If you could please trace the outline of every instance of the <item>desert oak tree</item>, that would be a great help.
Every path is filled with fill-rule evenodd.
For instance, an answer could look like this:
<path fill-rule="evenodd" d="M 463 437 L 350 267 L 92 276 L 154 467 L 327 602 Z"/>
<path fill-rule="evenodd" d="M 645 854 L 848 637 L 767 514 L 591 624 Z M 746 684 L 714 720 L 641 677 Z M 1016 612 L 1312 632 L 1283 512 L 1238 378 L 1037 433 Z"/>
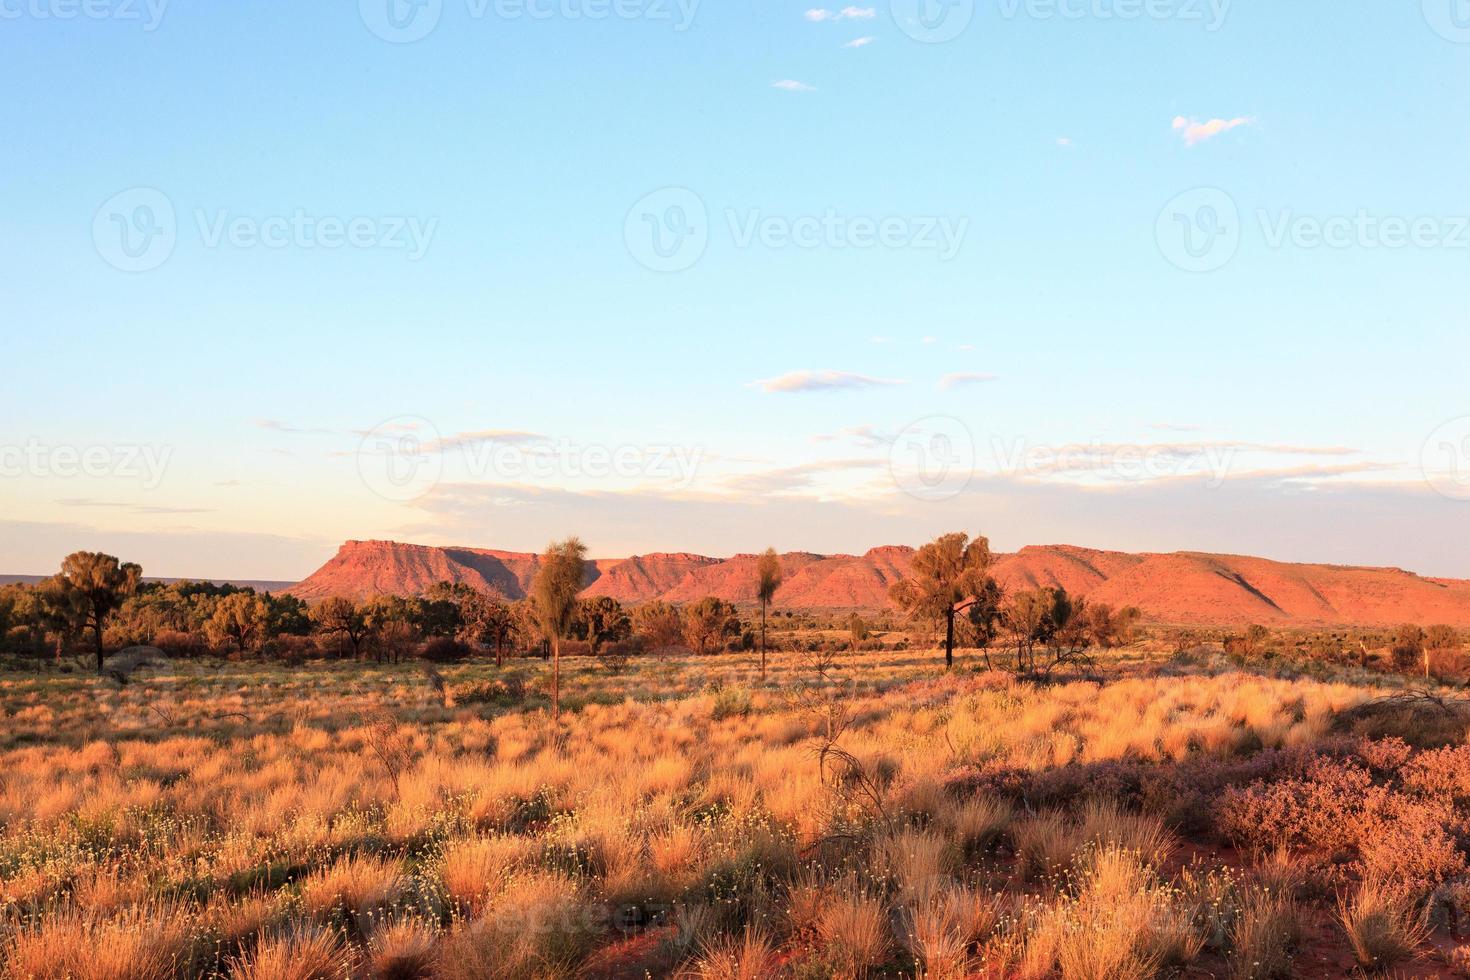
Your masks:
<path fill-rule="evenodd" d="M 60 574 L 68 589 L 78 597 L 85 612 L 86 624 L 94 631 L 98 672 L 102 671 L 104 658 L 104 632 L 107 618 L 121 605 L 126 598 L 136 592 L 141 578 L 141 567 L 133 563 L 120 563 L 116 557 L 100 553 L 76 552 L 64 558 Z"/>
<path fill-rule="evenodd" d="M 932 622 L 944 621 L 946 626 L 945 653 L 946 667 L 952 666 L 955 637 L 955 617 L 976 601 L 976 597 L 988 594 L 991 590 L 990 570 L 992 559 L 988 539 L 978 535 L 971 541 L 963 531 L 944 535 L 919 549 L 914 555 L 910 576 L 895 583 L 889 591 L 893 600 L 913 617 Z"/>

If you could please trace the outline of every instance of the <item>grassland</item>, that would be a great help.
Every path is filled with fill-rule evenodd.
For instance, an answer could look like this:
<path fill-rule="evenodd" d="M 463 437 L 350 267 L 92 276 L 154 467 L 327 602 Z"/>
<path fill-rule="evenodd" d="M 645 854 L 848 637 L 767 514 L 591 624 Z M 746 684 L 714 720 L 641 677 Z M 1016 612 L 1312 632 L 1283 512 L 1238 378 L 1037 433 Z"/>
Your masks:
<path fill-rule="evenodd" d="M 0 682 L 0 968 L 7 977 L 151 978 L 528 977 L 930 977 L 1102 978 L 1324 976 L 1394 969 L 1448 976 L 1462 957 L 1453 938 L 1470 903 L 1462 845 L 1470 817 L 1470 759 L 1464 715 L 1452 692 L 1416 699 L 1385 677 L 1245 671 L 1204 647 L 1182 658 L 1138 649 L 1112 653 L 1093 675 L 1026 681 L 978 670 L 972 657 L 947 673 L 934 652 L 776 653 L 764 679 L 750 656 L 635 658 L 621 671 L 580 657 L 563 666 L 563 721 L 552 727 L 541 660 L 437 668 L 316 662 L 294 668 L 200 660 L 139 669 L 126 684 L 85 674 L 6 674 Z"/>

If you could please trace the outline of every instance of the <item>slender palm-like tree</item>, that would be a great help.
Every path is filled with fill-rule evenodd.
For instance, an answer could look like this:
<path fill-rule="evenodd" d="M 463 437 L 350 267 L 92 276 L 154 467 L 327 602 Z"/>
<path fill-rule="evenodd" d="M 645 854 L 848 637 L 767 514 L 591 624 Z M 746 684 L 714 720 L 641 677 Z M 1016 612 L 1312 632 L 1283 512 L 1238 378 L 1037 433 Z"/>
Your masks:
<path fill-rule="evenodd" d="M 766 678 L 767 660 L 767 646 L 766 633 L 767 611 L 776 592 L 782 583 L 783 573 L 779 557 L 773 548 L 769 548 L 760 556 L 757 566 L 757 594 L 761 608 L 761 630 L 760 639 L 761 673 L 762 680 Z"/>
<path fill-rule="evenodd" d="M 561 641 L 569 634 L 576 609 L 578 595 L 583 587 L 586 546 L 575 536 L 548 546 L 532 585 L 531 594 L 540 631 L 551 644 L 553 665 L 552 693 L 554 722 L 559 722 L 559 674 Z"/>

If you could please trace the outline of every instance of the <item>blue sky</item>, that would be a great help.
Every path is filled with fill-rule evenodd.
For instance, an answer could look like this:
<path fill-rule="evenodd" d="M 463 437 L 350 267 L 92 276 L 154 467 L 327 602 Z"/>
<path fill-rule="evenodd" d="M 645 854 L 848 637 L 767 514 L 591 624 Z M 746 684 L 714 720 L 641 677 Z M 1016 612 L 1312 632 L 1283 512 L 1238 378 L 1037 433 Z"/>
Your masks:
<path fill-rule="evenodd" d="M 924 8 L 952 39 L 930 42 L 910 0 L 847 8 L 804 3 L 444 1 L 396 11 L 421 40 L 384 40 L 386 0 L 325 4 L 0 0 L 0 313 L 11 370 L 0 393 L 0 571 L 46 572 L 74 547 L 108 547 L 157 574 L 299 578 L 350 536 L 537 549 L 553 536 L 580 531 L 603 556 L 672 549 L 722 554 L 766 546 L 851 552 L 964 527 L 1008 548 L 1057 541 L 1128 549 L 1245 551 L 1290 559 L 1389 564 L 1470 577 L 1470 392 L 1466 392 L 1470 37 L 1447 0 L 1377 5 L 1008 0 Z M 123 225 L 150 216 L 168 235 L 129 239 L 141 256 L 119 252 Z M 356 221 L 358 244 L 323 247 L 326 240 Z M 416 474 L 406 489 L 380 478 L 392 465 Z M 665 260 L 650 248 L 655 227 L 675 249 Z M 598 463 L 621 448 L 622 472 Z"/>

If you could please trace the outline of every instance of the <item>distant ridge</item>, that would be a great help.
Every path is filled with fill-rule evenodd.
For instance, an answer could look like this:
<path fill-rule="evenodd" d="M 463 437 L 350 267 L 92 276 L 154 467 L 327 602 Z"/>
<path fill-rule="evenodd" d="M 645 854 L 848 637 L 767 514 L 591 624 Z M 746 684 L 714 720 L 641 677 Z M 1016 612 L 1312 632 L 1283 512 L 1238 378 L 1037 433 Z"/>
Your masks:
<path fill-rule="evenodd" d="M 1252 557 L 1196 553 L 1132 554 L 1050 544 L 996 557 L 995 576 L 1008 590 L 1058 586 L 1096 602 L 1136 606 L 1154 621 L 1204 625 L 1276 624 L 1389 626 L 1405 622 L 1440 623 L 1470 628 L 1470 581 L 1422 577 L 1400 569 L 1287 563 Z M 320 569 L 287 591 L 310 601 L 333 595 L 418 594 L 440 581 L 462 583 L 509 600 L 524 598 L 540 561 L 539 555 L 464 547 L 436 547 L 384 541 L 349 541 Z M 589 561 L 587 593 L 637 603 L 657 599 L 681 603 L 712 595 L 737 603 L 754 603 L 754 554 L 721 559 L 681 552 Z M 859 555 L 823 555 L 801 552 L 781 556 L 786 578 L 777 596 L 778 607 L 801 609 L 877 609 L 887 606 L 889 586 L 909 572 L 913 548 L 887 545 Z"/>
<path fill-rule="evenodd" d="M 161 582 L 167 584 L 182 581 L 205 581 L 220 585 L 232 585 L 239 588 L 252 588 L 258 592 L 278 593 L 287 591 L 297 584 L 290 581 L 231 579 L 221 580 L 190 577 L 172 578 L 144 576 L 144 582 Z M 51 576 L 31 575 L 0 574 L 0 586 L 12 584 L 37 584 Z"/>

